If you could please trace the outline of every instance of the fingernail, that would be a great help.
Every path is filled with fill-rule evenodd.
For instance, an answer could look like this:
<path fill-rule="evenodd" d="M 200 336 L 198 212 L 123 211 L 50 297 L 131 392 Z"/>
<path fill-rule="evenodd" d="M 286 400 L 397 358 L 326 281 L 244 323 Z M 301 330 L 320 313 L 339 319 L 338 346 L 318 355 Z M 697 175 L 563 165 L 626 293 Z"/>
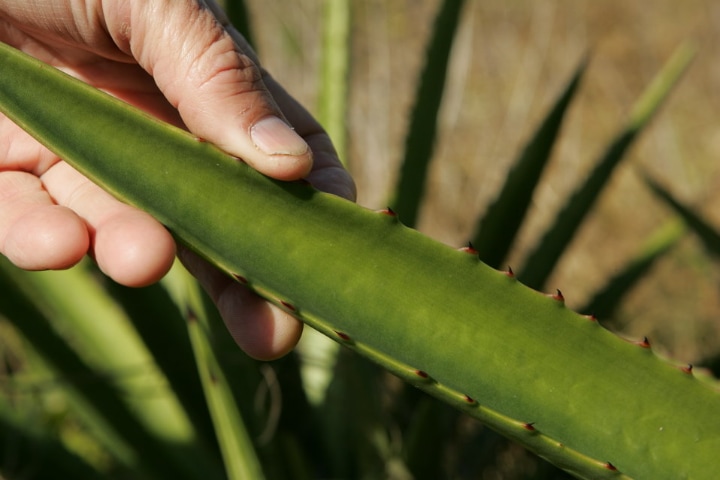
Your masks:
<path fill-rule="evenodd" d="M 293 156 L 305 154 L 308 149 L 308 145 L 297 133 L 278 117 L 270 116 L 262 119 L 253 126 L 250 131 L 251 138 L 256 147 L 264 153 L 268 155 L 289 155 Z"/>

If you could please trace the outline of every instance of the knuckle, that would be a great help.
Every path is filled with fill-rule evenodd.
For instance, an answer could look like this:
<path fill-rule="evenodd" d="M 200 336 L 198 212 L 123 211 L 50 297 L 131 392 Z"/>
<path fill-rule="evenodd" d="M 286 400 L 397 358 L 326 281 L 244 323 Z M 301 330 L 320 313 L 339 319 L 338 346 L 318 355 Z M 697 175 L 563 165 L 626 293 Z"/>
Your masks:
<path fill-rule="evenodd" d="M 253 91 L 264 90 L 264 75 L 260 68 L 245 54 L 238 54 L 237 79 L 239 85 L 243 86 L 246 91 Z"/>

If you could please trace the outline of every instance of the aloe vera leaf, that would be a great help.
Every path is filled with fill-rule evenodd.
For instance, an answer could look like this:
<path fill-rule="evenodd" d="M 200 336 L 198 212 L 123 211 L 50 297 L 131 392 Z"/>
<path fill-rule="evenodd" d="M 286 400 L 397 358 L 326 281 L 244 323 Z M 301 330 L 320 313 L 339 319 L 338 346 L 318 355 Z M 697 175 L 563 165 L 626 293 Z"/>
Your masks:
<path fill-rule="evenodd" d="M 680 217 L 690 230 L 696 234 L 708 252 L 715 256 L 720 256 L 720 234 L 708 221 L 704 219 L 691 208 L 681 202 L 666 188 L 647 174 L 643 177 L 646 184 L 654 194 L 675 212 Z"/>
<path fill-rule="evenodd" d="M 321 76 L 320 81 L 318 119 L 332 139 L 336 150 L 341 161 L 346 164 L 347 152 L 347 111 L 351 49 L 350 35 L 351 23 L 351 2 L 347 0 L 325 0 L 323 6 L 323 29 L 321 63 Z"/>
<path fill-rule="evenodd" d="M 141 288 L 129 288 L 108 280 L 104 288 L 126 313 L 134 328 L 153 356 L 153 360 L 159 367 L 192 424 L 193 428 L 202 439 L 203 443 L 213 445 L 215 435 L 202 391 L 199 379 L 196 375 L 187 375 L 197 369 L 193 359 L 192 350 L 184 318 L 164 288 L 159 284 Z"/>
<path fill-rule="evenodd" d="M 497 198 L 489 207 L 477 226 L 471 243 L 478 252 L 482 261 L 495 268 L 500 267 L 513 245 L 516 236 L 522 224 L 532 199 L 533 194 L 550 156 L 558 135 L 566 112 L 574 97 L 588 64 L 584 60 L 577 69 L 564 90 L 532 138 L 527 144 L 506 178 L 505 183 Z"/>
<path fill-rule="evenodd" d="M 91 480 L 100 480 L 112 478 L 94 468 L 74 453 L 70 451 L 55 438 L 43 432 L 33 432 L 28 430 L 23 419 L 19 418 L 13 418 L 0 395 L 0 459 L 0 475 L 4 478 L 27 478 L 28 473 L 34 478 L 71 478 Z"/>
<path fill-rule="evenodd" d="M 69 342 L 88 366 L 99 375 L 107 376 L 122 402 L 126 404 L 147 432 L 180 463 L 186 462 L 189 455 L 194 456 L 195 474 L 204 466 L 211 472 L 215 461 L 210 459 L 205 448 L 199 441 L 186 413 L 172 390 L 168 387 L 166 378 L 159 370 L 153 358 L 134 329 L 131 322 L 97 283 L 91 273 L 81 267 L 67 271 L 59 272 L 16 272 L 17 276 L 22 275 L 25 288 L 34 292 L 42 292 L 42 302 L 51 314 L 49 318 L 55 328 Z M 145 308 L 149 310 L 152 306 L 146 303 Z"/>
<path fill-rule="evenodd" d="M 535 248 L 528 256 L 519 277 L 525 284 L 533 288 L 542 289 L 547 279 L 583 221 L 592 208 L 616 168 L 636 138 L 648 124 L 687 68 L 694 56 L 695 50 L 690 44 L 683 44 L 678 48 L 632 107 L 626 126 L 618 134 L 598 161 L 595 167 L 583 184 L 572 194 L 552 225 L 546 232 Z"/>
<path fill-rule="evenodd" d="M 162 286 L 172 300 L 190 342 L 187 320 L 188 311 L 202 311 L 203 319 L 207 324 L 207 335 L 212 339 L 214 352 L 219 368 L 221 368 L 240 410 L 249 412 L 253 411 L 254 393 L 258 385 L 262 380 L 258 368 L 257 362 L 251 359 L 239 349 L 233 339 L 227 335 L 227 329 L 213 306 L 211 311 L 206 295 L 197 292 L 198 287 L 194 284 L 195 280 L 184 268 L 180 263 L 176 262 L 170 272 L 162 280 Z M 253 415 L 242 416 L 253 435 L 259 435 L 262 427 L 260 423 L 264 420 Z M 197 370 L 198 366 L 194 358 L 193 348 L 190 344 L 190 351 L 192 370 Z M 198 392 L 206 399 L 201 387 Z M 202 404 L 207 405 L 205 399 Z"/>
<path fill-rule="evenodd" d="M 330 394 L 336 402 L 325 402 L 322 419 L 323 444 L 330 472 L 324 475 L 340 478 L 360 478 L 364 476 L 377 477 L 378 458 L 368 452 L 367 433 L 371 425 L 376 426 L 377 419 L 370 413 L 373 409 L 367 407 L 376 404 L 374 381 L 377 377 L 377 370 L 369 370 L 355 357 L 338 356 L 337 344 L 329 344 L 321 339 L 304 336 L 300 351 L 313 349 L 312 355 L 323 360 L 325 365 L 316 363 L 304 371 L 309 375 L 308 380 L 316 380 L 314 395 L 317 399 Z M 347 112 L 351 50 L 350 32 L 352 21 L 352 6 L 350 0 L 324 0 L 323 5 L 321 67 L 318 118 L 332 140 L 340 159 L 347 167 Z M 351 372 L 353 380 L 338 377 L 338 371 Z M 363 389 L 358 382 L 368 387 Z"/>
<path fill-rule="evenodd" d="M 93 370 L 82 359 L 51 326 L 48 316 L 53 314 L 53 309 L 43 302 L 43 295 L 33 284 L 26 281 L 30 274 L 19 271 L 0 258 L 0 311 L 32 345 L 52 370 L 68 383 L 68 396 L 76 411 L 119 462 L 136 472 L 166 473 L 176 465 L 168 459 L 167 452 L 157 442 L 119 396 L 116 388 L 99 372 Z M 193 478 L 178 471 L 178 478 Z M 142 455 L 141 452 L 153 452 L 153 455 Z"/>
<path fill-rule="evenodd" d="M 246 0 L 224 0 L 224 8 L 231 24 L 240 32 L 250 45 L 254 44 L 250 18 L 250 13 L 245 1 Z"/>
<path fill-rule="evenodd" d="M 191 316 L 188 321 L 200 373 L 202 381 L 216 429 L 220 446 L 228 476 L 232 480 L 247 479 L 251 480 L 265 478 L 258 458 L 254 451 L 254 447 L 235 404 L 221 369 L 217 366 L 217 362 L 212 353 L 212 349 L 204 331 L 204 326 L 195 318 Z"/>
<path fill-rule="evenodd" d="M 404 433 L 402 455 L 409 471 L 411 472 L 415 480 L 431 480 L 447 477 L 445 461 L 448 447 L 448 439 L 452 438 L 452 432 L 457 420 L 456 412 L 434 398 L 425 396 L 414 407 L 410 412 L 411 417 L 408 427 Z"/>
<path fill-rule="evenodd" d="M 319 409 L 321 416 L 324 444 L 329 472 L 323 472 L 325 476 L 332 478 L 377 478 L 381 476 L 385 465 L 383 452 L 379 451 L 379 445 L 371 440 L 386 435 L 386 419 L 383 415 L 381 400 L 380 377 L 377 366 L 342 349 L 338 355 L 333 378 L 327 390 L 323 405 Z"/>
<path fill-rule="evenodd" d="M 60 472 L 54 474 L 71 478 L 113 478 L 112 474 L 127 473 L 126 463 L 111 460 L 105 449 L 110 442 L 100 442 L 93 436 L 94 430 L 87 416 L 77 415 L 68 415 L 70 409 L 79 405 L 66 392 L 65 381 L 53 371 L 20 333 L 0 313 L 0 355 L 6 365 L 0 377 L 0 460 L 0 475 L 4 478 L 24 478 L 32 471 L 34 477 L 43 477 L 39 470 Z M 112 452 L 119 457 L 123 455 Z"/>
<path fill-rule="evenodd" d="M 202 295 L 196 282 L 183 270 L 176 269 L 174 273 L 179 277 L 178 281 L 185 283 L 185 292 L 180 301 L 184 304 L 187 326 L 198 370 L 210 413 L 212 418 L 227 474 L 229 480 L 261 480 L 265 477 L 249 433 L 242 418 L 228 382 L 215 354 L 209 332 L 209 321 L 205 311 Z"/>
<path fill-rule="evenodd" d="M 720 396 L 688 370 L 661 361 L 646 347 L 621 340 L 589 319 L 566 309 L 559 296 L 548 297 L 481 263 L 475 255 L 449 248 L 407 227 L 388 212 L 372 212 L 347 201 L 316 191 L 303 182 L 283 183 L 266 178 L 238 160 L 187 133 L 156 120 L 5 45 L 0 48 L 0 110 L 59 155 L 122 200 L 145 209 L 170 228 L 177 238 L 225 271 L 319 331 L 376 362 L 394 374 L 458 408 L 580 478 L 714 478 L 716 453 L 720 448 Z"/>
<path fill-rule="evenodd" d="M 625 296 L 647 273 L 657 260 L 673 248 L 687 231 L 681 222 L 675 221 L 670 221 L 653 232 L 641 248 L 639 253 L 601 288 L 592 297 L 579 311 L 590 313 L 600 320 L 607 320 L 611 323 L 614 314 L 621 301 Z"/>
<path fill-rule="evenodd" d="M 678 200 L 671 192 L 648 174 L 645 172 L 644 177 L 645 182 L 652 192 L 668 206 L 674 211 L 687 227 L 691 231 L 698 237 L 706 250 L 712 255 L 716 257 L 720 256 L 720 234 L 717 229 L 699 214 L 693 208 Z M 720 375 L 720 353 L 713 357 L 703 361 L 702 364 L 706 366 L 717 376 Z"/>
<path fill-rule="evenodd" d="M 405 142 L 404 156 L 391 207 L 400 217 L 405 225 L 411 227 L 415 225 L 425 188 L 428 169 L 433 153 L 437 128 L 437 119 L 445 84 L 449 59 L 454 37 L 458 24 L 464 0 L 444 0 L 436 17 L 433 34 L 426 50 L 426 63 L 421 74 Z"/>
<path fill-rule="evenodd" d="M 177 306 L 183 313 L 182 321 L 186 322 L 188 309 L 202 312 L 206 335 L 211 343 L 215 364 L 220 370 L 243 422 L 255 447 L 255 452 L 260 458 L 266 478 L 300 478 L 304 466 L 296 462 L 293 450 L 287 448 L 287 444 L 296 441 L 304 446 L 318 444 L 312 434 L 317 430 L 312 422 L 312 412 L 304 395 L 296 359 L 289 355 L 268 365 L 254 360 L 241 351 L 228 333 L 227 328 L 209 297 L 200 290 L 195 279 L 177 262 L 171 271 L 162 281 L 163 286 L 168 292 Z M 261 374 L 261 370 L 277 370 L 278 381 L 282 386 L 280 418 L 276 418 L 272 406 L 264 409 L 258 403 L 258 391 L 268 383 L 267 374 Z M 278 397 L 268 400 L 274 407 L 278 405 Z M 291 427 L 285 427 L 287 422 L 292 423 Z M 305 429 L 299 424 L 307 424 Z M 188 296 L 188 290 L 193 294 Z"/>
<path fill-rule="evenodd" d="M 299 478 L 303 465 L 297 464 L 292 451 L 288 451 L 287 444 L 303 433 L 308 434 L 309 428 L 303 430 L 297 423 L 312 422 L 312 415 L 301 384 L 296 360 L 290 355 L 269 365 L 252 359 L 242 351 L 228 333 L 227 328 L 209 297 L 201 291 L 196 281 L 177 261 L 172 270 L 162 281 L 164 289 L 169 292 L 187 327 L 187 311 L 202 312 L 203 331 L 211 345 L 215 366 L 219 369 L 237 410 L 254 445 L 254 452 L 260 458 L 266 478 L 271 479 Z M 261 370 L 277 369 L 278 382 L 282 385 L 280 418 L 276 418 L 272 407 L 265 408 L 258 404 L 258 391 L 268 383 L 267 374 L 261 374 Z M 303 444 L 316 440 L 310 435 L 296 440 Z M 288 428 L 284 425 L 286 417 L 291 417 L 292 426 Z M 227 393 L 222 393 L 221 401 L 230 401 Z M 269 400 L 274 406 L 278 406 L 276 397 Z M 196 363 L 192 369 L 199 369 Z"/>
<path fill-rule="evenodd" d="M 95 424 L 106 423 L 115 433 L 101 427 L 101 435 L 111 439 L 116 436 L 138 450 L 134 454 L 140 456 L 152 450 L 165 463 L 174 461 L 175 466 L 148 464 L 162 472 L 171 468 L 181 470 L 187 478 L 219 478 L 220 470 L 204 444 L 200 442 L 172 390 L 124 315 L 96 283 L 92 273 L 81 267 L 61 272 L 22 272 L 2 261 L 0 267 L 5 269 L 9 279 L 15 283 L 46 317 L 37 321 L 40 329 L 44 324 L 51 325 L 72 348 L 82 364 L 74 363 L 72 351 L 56 356 L 56 344 L 45 345 L 44 340 L 48 333 L 40 335 L 34 330 L 33 345 L 43 345 L 43 358 L 61 370 L 64 377 L 80 391 L 72 393 L 76 403 L 86 410 L 91 409 L 97 413 L 85 414 L 86 417 L 104 417 Z M 100 383 L 95 396 L 92 388 L 88 388 L 83 379 Z M 26 320 L 21 315 L 15 315 L 15 325 Z M 117 440 L 110 440 L 109 448 L 117 449 Z M 79 379 L 76 385 L 73 380 L 76 375 Z M 114 400 L 107 395 L 116 395 Z"/>
<path fill-rule="evenodd" d="M 477 223 L 471 244 L 477 251 L 481 260 L 492 267 L 500 267 L 511 249 L 527 212 L 534 192 L 552 152 L 566 112 L 575 96 L 587 66 L 587 60 L 583 60 L 577 68 L 564 89 L 533 136 L 527 143 L 506 178 L 505 183 L 496 199 Z M 439 452 L 437 448 L 413 457 L 427 464 L 420 467 L 410 466 L 413 471 L 430 478 L 437 478 L 427 472 L 433 472 L 428 466 L 432 461 L 431 451 Z M 419 444 L 428 443 L 424 436 L 420 436 Z M 432 419 L 427 420 L 432 423 Z"/>

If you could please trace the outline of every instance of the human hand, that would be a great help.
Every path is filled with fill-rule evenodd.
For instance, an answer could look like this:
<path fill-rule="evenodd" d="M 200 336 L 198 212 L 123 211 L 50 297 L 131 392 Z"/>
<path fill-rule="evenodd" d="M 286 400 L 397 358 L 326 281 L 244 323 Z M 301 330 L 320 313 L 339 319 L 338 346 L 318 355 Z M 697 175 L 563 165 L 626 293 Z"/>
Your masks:
<path fill-rule="evenodd" d="M 249 45 L 228 23 L 220 8 L 211 0 L 76 1 L 0 0 L 0 40 L 153 114 L 163 120 L 184 128 L 242 159 L 262 173 L 280 180 L 308 179 L 315 187 L 353 200 L 355 193 L 351 178 L 341 166 L 329 139 L 317 122 L 260 67 Z M 4 116 L 0 118 L 0 252 L 21 268 L 32 270 L 69 268 L 89 253 L 107 275 L 127 286 L 142 286 L 158 281 L 171 267 L 177 248 L 167 229 L 145 213 L 119 202 L 39 144 Z M 251 356 L 268 360 L 287 353 L 300 338 L 301 323 L 268 303 L 182 247 L 180 257 L 212 297 L 237 343 Z"/>

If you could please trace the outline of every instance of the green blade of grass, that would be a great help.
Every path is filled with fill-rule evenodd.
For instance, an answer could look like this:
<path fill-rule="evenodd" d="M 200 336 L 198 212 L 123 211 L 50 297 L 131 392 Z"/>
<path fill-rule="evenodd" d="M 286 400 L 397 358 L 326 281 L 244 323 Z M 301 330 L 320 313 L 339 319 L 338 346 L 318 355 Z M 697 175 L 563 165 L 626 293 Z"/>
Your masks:
<path fill-rule="evenodd" d="M 73 452 L 69 451 L 59 440 L 41 431 L 37 432 L 30 431 L 23 419 L 13 418 L 11 414 L 12 410 L 0 395 L 0 477 L 9 479 L 16 478 L 30 478 L 25 475 L 30 475 L 34 478 L 61 478 L 91 480 L 108 480 L 107 476 L 93 467 Z"/>
<path fill-rule="evenodd" d="M 320 408 L 323 433 L 331 478 L 377 478 L 381 476 L 383 463 L 379 447 L 370 440 L 374 438 L 381 438 L 384 433 L 384 420 L 381 410 L 380 380 L 382 372 L 377 366 L 370 363 L 365 359 L 352 355 L 347 350 L 340 350 L 335 367 L 333 379 L 328 387 L 324 403 Z"/>
<path fill-rule="evenodd" d="M 706 250 L 714 256 L 720 257 L 720 233 L 706 220 L 696 213 L 689 207 L 678 200 L 663 186 L 648 175 L 645 175 L 644 179 L 646 184 L 654 194 L 668 206 L 684 221 L 688 228 L 698 236 Z"/>
<path fill-rule="evenodd" d="M 0 257 L 0 289 L 3 293 L 0 297 L 0 312 L 34 348 L 67 387 L 68 399 L 75 407 L 76 412 L 118 462 L 139 474 L 144 470 L 153 471 L 159 465 L 146 465 L 153 462 L 153 458 L 142 458 L 132 445 L 153 451 L 154 447 L 145 434 L 144 429 L 119 399 L 116 392 L 106 379 L 89 368 L 77 354 L 70 348 L 62 337 L 51 327 L 46 315 L 21 285 L 15 269 L 6 259 Z"/>
<path fill-rule="evenodd" d="M 298 478 L 292 476 L 301 475 L 305 466 L 295 460 L 295 452 L 286 446 L 296 441 L 307 451 L 318 445 L 316 425 L 312 421 L 313 415 L 303 390 L 296 358 L 292 354 L 269 364 L 252 359 L 240 349 L 230 335 L 212 300 L 200 290 L 194 278 L 180 265 L 176 264 L 171 271 L 161 282 L 179 310 L 186 326 L 188 309 L 202 312 L 206 335 L 211 341 L 213 355 L 230 392 L 229 401 L 233 401 L 249 436 L 253 441 L 256 453 L 260 458 L 264 473 L 268 479 Z M 282 388 L 280 398 L 273 397 L 267 402 L 258 402 L 259 391 L 267 387 L 267 370 L 272 370 Z M 198 365 L 193 362 L 193 370 L 198 370 Z M 207 395 L 201 386 L 200 393 Z M 217 437 L 218 431 L 212 433 Z"/>
<path fill-rule="evenodd" d="M 241 413 L 245 424 L 253 436 L 260 436 L 266 420 L 254 410 L 255 392 L 263 380 L 259 370 L 259 363 L 248 356 L 240 349 L 230 335 L 214 304 L 200 288 L 196 281 L 178 261 L 172 269 L 161 281 L 163 289 L 167 292 L 180 316 L 190 342 L 190 333 L 187 322 L 188 311 L 201 312 L 202 318 L 206 325 L 207 334 L 212 341 L 213 354 L 228 383 L 237 407 Z M 195 371 L 199 374 L 194 344 L 190 343 L 191 371 Z M 199 383 L 198 393 L 203 396 L 205 408 L 208 409 L 207 398 L 203 384 Z M 213 436 L 218 434 L 213 426 Z"/>
<path fill-rule="evenodd" d="M 551 227 L 528 257 L 519 278 L 527 285 L 538 290 L 543 289 L 547 279 L 574 236 L 579 227 L 590 211 L 616 168 L 637 136 L 647 125 L 687 68 L 694 55 L 694 49 L 687 43 L 677 49 L 661 71 L 653 80 L 632 108 L 627 125 L 618 135 L 606 151 L 582 186 L 571 196 Z"/>
<path fill-rule="evenodd" d="M 460 415 L 454 410 L 433 398 L 423 396 L 413 407 L 408 425 L 404 432 L 403 457 L 408 469 L 412 473 L 414 480 L 431 480 L 442 478 L 447 475 L 445 461 L 449 444 L 455 435 L 453 430 Z"/>
<path fill-rule="evenodd" d="M 323 12 L 323 32 L 321 62 L 321 76 L 319 84 L 319 107 L 318 118 L 332 140 L 339 157 L 346 164 L 347 148 L 347 108 L 350 62 L 350 55 L 351 4 L 349 0 L 325 0 Z"/>
<path fill-rule="evenodd" d="M 254 45 L 252 28 L 251 30 L 250 13 L 244 0 L 227 0 L 224 2 L 225 6 L 225 10 L 231 23 L 244 37 L 250 45 Z"/>
<path fill-rule="evenodd" d="M 424 193 L 428 170 L 433 153 L 437 128 L 437 119 L 445 84 L 449 59 L 464 0 L 445 0 L 436 17 L 433 36 L 427 48 L 426 63 L 421 75 L 413 110 L 411 114 L 409 127 L 405 142 L 404 157 L 397 186 L 395 190 L 392 208 L 407 226 L 412 227 L 416 224 L 420 203 Z"/>
<path fill-rule="evenodd" d="M 219 470 L 200 445 L 189 422 L 153 361 L 122 313 L 82 267 L 60 272 L 22 272 L 3 258 L 0 262 L 0 279 L 4 292 L 13 292 L 0 300 L 0 309 L 41 355 L 46 363 L 72 386 L 70 393 L 83 416 L 92 420 L 100 436 L 109 442 L 108 449 L 124 452 L 122 458 L 156 472 L 176 472 L 177 478 L 219 478 Z"/>
<path fill-rule="evenodd" d="M 498 269 L 510 250 L 524 219 L 532 199 L 533 193 L 548 161 L 560 130 L 564 116 L 576 93 L 587 64 L 584 60 L 576 71 L 563 92 L 533 137 L 527 144 L 506 178 L 505 183 L 498 197 L 490 206 L 482 219 L 478 224 L 471 243 L 479 253 L 480 258 L 489 265 Z"/>
<path fill-rule="evenodd" d="M 184 296 L 186 301 L 185 310 L 187 325 L 197 367 L 220 447 L 228 479 L 233 480 L 261 480 L 265 477 L 257 454 L 225 375 L 213 350 L 213 344 L 209 337 L 209 323 L 203 304 L 202 295 L 195 281 L 183 272 L 178 272 L 178 276 L 185 277 L 186 292 Z"/>
<path fill-rule="evenodd" d="M 107 280 L 106 287 L 107 291 L 118 303 L 127 314 L 129 320 L 150 352 L 188 416 L 195 430 L 201 438 L 203 444 L 212 445 L 215 440 L 214 431 L 198 376 L 187 374 L 196 370 L 189 337 L 184 318 L 167 292 L 160 284 L 142 288 L 129 288 Z"/>
<path fill-rule="evenodd" d="M 166 380 L 158 370 L 153 358 L 142 342 L 129 320 L 89 273 L 81 267 L 61 272 L 35 272 L 24 275 L 28 284 L 34 291 L 42 292 L 43 300 L 55 314 L 50 320 L 93 370 L 116 378 L 116 387 L 128 404 L 148 430 L 169 442 L 188 445 L 193 443 L 194 432 L 176 398 L 166 385 Z"/>
<path fill-rule="evenodd" d="M 607 320 L 611 323 L 614 313 L 627 293 L 644 277 L 659 258 L 672 249 L 683 236 L 686 230 L 680 221 L 670 221 L 653 233 L 641 248 L 639 254 L 607 282 L 605 286 L 597 291 L 584 307 L 579 311 L 594 315 L 599 320 Z M 609 322 L 605 322 L 606 327 Z"/>

